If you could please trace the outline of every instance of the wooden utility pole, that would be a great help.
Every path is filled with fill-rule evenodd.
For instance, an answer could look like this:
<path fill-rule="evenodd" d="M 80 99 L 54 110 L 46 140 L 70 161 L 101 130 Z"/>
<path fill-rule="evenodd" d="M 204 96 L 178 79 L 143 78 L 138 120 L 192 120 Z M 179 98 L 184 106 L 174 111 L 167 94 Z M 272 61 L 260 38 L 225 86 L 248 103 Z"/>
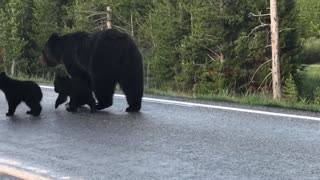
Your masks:
<path fill-rule="evenodd" d="M 112 29 L 112 12 L 110 6 L 107 6 L 107 29 Z"/>
<path fill-rule="evenodd" d="M 276 99 L 280 99 L 281 97 L 281 81 L 280 68 L 279 49 L 279 28 L 278 30 L 279 22 L 277 10 L 277 0 L 270 0 L 270 9 L 271 29 L 271 37 L 272 57 L 272 80 L 273 94 L 273 98 Z"/>

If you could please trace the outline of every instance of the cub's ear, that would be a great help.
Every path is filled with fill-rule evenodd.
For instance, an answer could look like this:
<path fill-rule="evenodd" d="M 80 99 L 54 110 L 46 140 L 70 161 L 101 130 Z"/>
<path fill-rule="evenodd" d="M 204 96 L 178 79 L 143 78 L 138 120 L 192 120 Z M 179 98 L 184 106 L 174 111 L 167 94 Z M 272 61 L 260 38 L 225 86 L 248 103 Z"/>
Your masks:
<path fill-rule="evenodd" d="M 51 42 L 57 42 L 55 41 L 59 40 L 59 35 L 56 33 L 52 33 L 54 34 L 50 34 L 52 35 L 50 36 L 48 41 Z"/>

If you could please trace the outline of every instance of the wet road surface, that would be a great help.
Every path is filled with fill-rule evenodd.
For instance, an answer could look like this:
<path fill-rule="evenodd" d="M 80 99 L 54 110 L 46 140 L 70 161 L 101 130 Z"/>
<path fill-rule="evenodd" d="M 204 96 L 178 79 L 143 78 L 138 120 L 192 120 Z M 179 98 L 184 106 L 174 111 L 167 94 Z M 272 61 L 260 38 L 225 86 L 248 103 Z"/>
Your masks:
<path fill-rule="evenodd" d="M 115 97 L 113 107 L 91 115 L 88 108 L 81 108 L 78 113 L 66 113 L 64 105 L 54 110 L 54 103 L 57 96 L 52 89 L 43 88 L 44 98 L 42 102 L 43 111 L 40 117 L 31 117 L 25 114 L 27 107 L 23 104 L 19 105 L 15 117 L 6 117 L 7 106 L 3 93 L 0 93 L 0 164 L 28 171 L 46 177 L 54 179 L 127 179 L 223 179 L 320 179 L 320 119 L 311 120 L 303 116 L 320 117 L 320 113 L 315 113 L 260 107 L 254 109 L 261 111 L 300 115 L 303 118 L 285 117 L 281 116 L 193 106 L 186 104 L 161 103 L 144 101 L 141 113 L 131 114 L 125 113 L 126 102 L 123 98 Z M 204 101 L 192 101 L 198 103 L 249 109 L 253 107 L 233 104 Z"/>

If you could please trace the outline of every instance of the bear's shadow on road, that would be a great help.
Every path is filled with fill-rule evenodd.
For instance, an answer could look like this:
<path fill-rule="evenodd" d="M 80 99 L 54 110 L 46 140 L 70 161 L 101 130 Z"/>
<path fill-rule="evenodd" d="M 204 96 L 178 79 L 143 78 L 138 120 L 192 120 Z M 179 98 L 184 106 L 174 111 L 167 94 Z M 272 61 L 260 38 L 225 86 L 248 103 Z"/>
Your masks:
<path fill-rule="evenodd" d="M 99 111 L 97 111 L 94 113 L 90 113 L 90 108 L 86 107 L 80 107 L 77 112 L 68 112 L 65 110 L 61 110 L 63 111 L 58 114 L 62 113 L 65 119 L 71 118 L 72 119 L 86 119 L 92 121 L 126 121 L 141 120 L 145 119 L 145 116 L 143 112 L 128 113 L 124 111 L 112 109 L 107 109 Z"/>
<path fill-rule="evenodd" d="M 42 116 L 41 115 L 39 116 L 32 116 L 24 114 L 16 113 L 14 114 L 16 115 L 10 116 L 5 116 L 6 120 L 10 121 L 10 122 L 18 124 L 23 123 L 39 123 L 44 119 L 40 117 Z"/>
<path fill-rule="evenodd" d="M 90 113 L 90 108 L 86 107 L 80 107 L 77 112 L 67 112 L 65 108 L 57 109 L 52 109 L 43 111 L 39 116 L 33 117 L 35 116 L 30 116 L 21 111 L 20 112 L 16 112 L 14 116 L 8 117 L 4 115 L 6 120 L 7 120 L 14 124 L 39 124 L 46 123 L 49 121 L 56 121 L 60 122 L 67 121 L 71 122 L 80 123 L 86 121 L 91 123 L 100 122 L 127 122 L 140 121 L 144 121 L 148 119 L 145 113 L 141 112 L 132 113 L 128 113 L 123 110 L 113 109 L 106 109 L 101 111 L 97 111 L 94 113 Z"/>

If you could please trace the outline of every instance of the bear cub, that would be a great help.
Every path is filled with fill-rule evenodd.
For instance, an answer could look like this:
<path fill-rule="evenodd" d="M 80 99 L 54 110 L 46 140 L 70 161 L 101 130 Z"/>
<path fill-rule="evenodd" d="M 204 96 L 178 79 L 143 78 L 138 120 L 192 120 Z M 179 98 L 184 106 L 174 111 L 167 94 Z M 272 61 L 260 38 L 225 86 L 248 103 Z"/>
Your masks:
<path fill-rule="evenodd" d="M 9 108 L 8 113 L 7 111 L 6 116 L 13 116 L 18 105 L 22 102 L 23 102 L 31 109 L 25 113 L 30 115 L 37 116 L 41 114 L 42 108 L 40 104 L 43 95 L 40 86 L 34 82 L 30 81 L 22 81 L 13 79 L 7 76 L 5 72 L 1 72 L 0 75 L 0 88 L 3 92 L 5 95 Z"/>
<path fill-rule="evenodd" d="M 54 91 L 59 94 L 56 100 L 55 104 L 55 108 L 58 108 L 59 105 L 67 101 L 67 98 L 70 97 L 70 101 L 66 109 L 67 111 L 72 112 L 76 112 L 78 107 L 79 107 L 86 104 L 89 105 L 91 114 L 92 112 L 93 114 L 96 110 L 95 108 L 96 102 L 93 96 L 92 89 L 90 83 L 80 79 L 71 78 L 66 76 L 56 76 L 55 80 L 54 81 Z"/>

